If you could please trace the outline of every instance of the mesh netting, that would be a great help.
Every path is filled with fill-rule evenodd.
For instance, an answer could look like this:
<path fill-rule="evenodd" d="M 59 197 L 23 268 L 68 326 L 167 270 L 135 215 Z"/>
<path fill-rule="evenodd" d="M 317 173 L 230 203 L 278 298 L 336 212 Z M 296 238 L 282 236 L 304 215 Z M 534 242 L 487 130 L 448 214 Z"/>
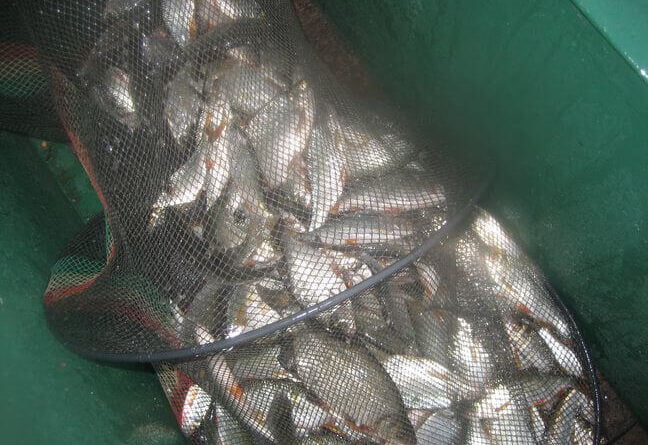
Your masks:
<path fill-rule="evenodd" d="M 44 0 L 27 4 L 25 14 L 51 83 L 58 116 L 106 211 L 75 239 L 55 267 L 44 299 L 52 331 L 69 347 L 93 358 L 154 362 L 183 432 L 197 443 L 315 443 L 468 444 L 592 443 L 598 432 L 598 403 L 591 365 L 573 321 L 536 268 L 489 214 L 473 205 L 485 185 L 482 168 L 456 158 L 416 125 L 416 119 L 375 103 L 366 103 L 340 85 L 304 39 L 291 4 L 286 0 L 113 0 L 90 2 Z"/>
<path fill-rule="evenodd" d="M 588 360 L 569 316 L 556 301 L 540 273 L 487 212 L 475 208 L 467 228 L 389 278 L 311 320 L 298 323 L 253 342 L 196 361 L 157 364 L 158 373 L 183 432 L 195 443 L 265 443 L 532 444 L 594 444 L 598 421 Z M 271 288 L 264 279 L 245 288 L 246 304 L 239 300 L 232 308 L 238 316 L 226 317 L 226 330 L 242 330 L 252 322 L 264 324 L 268 318 L 280 318 L 281 310 L 294 299 L 290 291 L 278 285 Z M 383 267 L 383 257 L 356 263 L 356 281 Z M 207 341 L 211 315 L 193 333 L 202 341 Z M 204 298 L 194 300 L 186 313 L 207 313 Z M 263 312 L 250 308 L 264 306 Z"/>
<path fill-rule="evenodd" d="M 19 10 L 13 2 L 5 2 L 0 18 L 0 128 L 6 130 L 51 140 L 65 140 L 65 135 L 60 125 L 56 111 L 53 104 L 50 87 L 46 70 L 39 61 L 36 48 L 33 44 L 29 31 L 23 24 Z"/>

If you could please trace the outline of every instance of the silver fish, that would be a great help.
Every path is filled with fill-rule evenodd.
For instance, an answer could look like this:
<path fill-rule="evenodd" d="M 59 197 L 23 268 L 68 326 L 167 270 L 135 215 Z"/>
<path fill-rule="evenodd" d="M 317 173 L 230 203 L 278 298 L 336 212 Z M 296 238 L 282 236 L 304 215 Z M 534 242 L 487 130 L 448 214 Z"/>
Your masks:
<path fill-rule="evenodd" d="M 472 229 L 482 241 L 487 245 L 497 249 L 514 258 L 523 258 L 524 256 L 521 250 L 513 239 L 509 235 L 495 218 L 489 213 L 483 209 L 477 208 L 476 215 L 471 224 Z"/>
<path fill-rule="evenodd" d="M 306 76 L 300 74 L 303 70 L 303 64 L 296 64 L 297 60 L 300 56 L 294 50 L 275 39 L 269 39 L 260 44 L 259 57 L 259 63 L 261 66 L 268 67 L 268 72 L 276 82 L 280 84 L 297 85 L 301 82 L 307 80 Z"/>
<path fill-rule="evenodd" d="M 247 45 L 237 46 L 226 50 L 226 54 L 228 59 L 234 61 L 238 63 L 242 63 L 253 66 L 259 66 L 261 63 L 261 57 L 262 53 L 260 54 L 259 50 L 254 47 Z"/>
<path fill-rule="evenodd" d="M 533 271 L 513 261 L 505 260 L 501 254 L 489 252 L 484 257 L 486 268 L 491 278 L 497 286 L 497 297 L 504 299 L 518 311 L 540 322 L 554 327 L 563 335 L 568 337 L 570 332 L 568 323 L 551 298 L 540 278 L 535 275 Z"/>
<path fill-rule="evenodd" d="M 372 336 L 378 331 L 388 328 L 388 322 L 386 319 L 383 307 L 380 301 L 372 291 L 363 293 L 355 297 L 350 300 L 352 305 L 358 330 Z"/>
<path fill-rule="evenodd" d="M 336 271 L 336 262 L 328 255 L 324 249 L 313 247 L 296 239 L 292 236 L 287 235 L 283 237 L 284 252 L 288 269 L 288 273 L 295 296 L 305 308 L 321 302 L 337 294 L 346 288 L 344 280 Z"/>
<path fill-rule="evenodd" d="M 263 13 L 259 5 L 253 0 L 205 0 L 198 3 L 197 14 L 198 22 L 205 31 L 209 31 L 219 26 L 235 20 L 261 18 Z"/>
<path fill-rule="evenodd" d="M 572 387 L 574 383 L 570 378 L 564 376 L 548 375 L 532 375 L 519 378 L 513 385 L 519 390 L 527 404 L 530 408 L 544 405 L 558 397 Z"/>
<path fill-rule="evenodd" d="M 560 311 L 553 302 L 548 292 L 538 277 L 530 270 L 525 270 L 508 261 L 502 261 L 501 255 L 488 253 L 485 259 L 487 269 L 492 279 L 499 287 L 498 296 L 506 299 L 515 306 L 516 310 L 541 322 L 554 327 L 564 336 L 569 336 L 569 325 Z"/>
<path fill-rule="evenodd" d="M 226 358 L 236 379 L 240 381 L 266 379 L 280 379 L 289 377 L 288 373 L 281 365 L 279 361 L 279 356 L 281 349 L 280 344 L 266 342 L 262 342 L 236 348 L 225 353 Z"/>
<path fill-rule="evenodd" d="M 484 425 L 482 419 L 472 416 L 468 418 L 468 423 L 466 429 L 466 436 L 464 440 L 465 445 L 493 445 L 488 432 L 488 427 Z"/>
<path fill-rule="evenodd" d="M 335 248 L 355 248 L 387 250 L 407 253 L 416 246 L 412 238 L 415 234 L 413 224 L 407 219 L 385 215 L 358 215 L 348 215 L 341 218 L 330 220 L 320 227 L 310 232 L 307 236 L 323 246 Z"/>
<path fill-rule="evenodd" d="M 441 284 L 442 279 L 438 271 L 438 267 L 432 259 L 424 257 L 414 263 L 415 268 L 426 297 L 424 301 L 438 308 L 445 308 L 451 306 L 453 302 L 452 301 L 446 287 Z"/>
<path fill-rule="evenodd" d="M 299 445 L 344 445 L 350 442 L 334 434 L 330 433 L 328 434 L 309 434 L 306 438 L 300 439 L 296 442 Z"/>
<path fill-rule="evenodd" d="M 209 224 L 208 229 L 208 233 L 213 233 L 213 241 L 215 245 L 224 249 L 232 249 L 243 246 L 252 230 L 249 216 L 246 212 L 247 208 L 256 209 L 266 206 L 263 202 L 259 201 L 259 206 L 254 205 L 248 206 L 242 201 L 246 198 L 250 198 L 247 194 L 241 193 L 233 186 L 229 190 L 225 201 L 223 207 L 213 207 L 210 214 L 213 225 Z"/>
<path fill-rule="evenodd" d="M 292 213 L 284 210 L 279 211 L 281 225 L 285 228 L 286 232 L 290 233 L 292 235 L 306 232 L 306 227 L 299 218 Z"/>
<path fill-rule="evenodd" d="M 415 287 L 419 284 L 419 278 L 415 271 L 415 268 L 409 267 L 396 272 L 392 277 L 391 280 L 393 283 L 403 287 L 411 289 Z M 391 264 L 394 260 L 394 258 L 386 257 L 378 257 L 377 260 L 382 268 L 386 267 Z"/>
<path fill-rule="evenodd" d="M 329 326 L 336 328 L 340 331 L 345 333 L 348 335 L 353 335 L 356 331 L 356 323 L 354 310 L 353 306 L 349 300 L 347 300 L 332 309 L 329 313 L 320 315 L 319 319 L 323 320 L 329 324 Z"/>
<path fill-rule="evenodd" d="M 242 266 L 250 268 L 263 268 L 275 264 L 281 257 L 281 253 L 275 246 L 270 236 L 269 232 L 265 231 L 257 235 L 249 237 L 247 242 L 236 256 L 236 261 Z"/>
<path fill-rule="evenodd" d="M 284 359 L 288 368 L 294 370 L 296 374 L 312 392 L 325 402 L 332 412 L 344 419 L 349 427 L 379 441 L 386 441 L 390 443 L 413 444 L 416 440 L 413 429 L 406 416 L 405 409 L 397 388 L 380 364 L 364 349 L 346 343 L 323 332 L 305 329 L 298 332 L 294 337 L 291 348 Z"/>
<path fill-rule="evenodd" d="M 198 345 L 202 345 L 209 344 L 213 343 L 217 341 L 216 337 L 213 334 L 211 330 L 202 325 L 199 324 L 194 326 L 194 339 Z"/>
<path fill-rule="evenodd" d="M 303 159 L 302 154 L 298 154 L 294 159 L 291 167 L 288 172 L 288 176 L 281 189 L 287 197 L 300 206 L 305 209 L 310 209 L 312 204 L 312 197 L 311 184 L 308 179 L 307 167 Z"/>
<path fill-rule="evenodd" d="M 538 331 L 538 333 L 550 349 L 556 361 L 562 370 L 567 373 L 574 376 L 579 377 L 583 375 L 583 371 L 581 363 L 575 352 L 565 344 L 547 328 L 542 327 Z"/>
<path fill-rule="evenodd" d="M 413 301 L 411 296 L 395 282 L 390 282 L 378 289 L 379 295 L 383 296 L 383 304 L 388 320 L 400 337 L 408 343 L 414 345 L 416 335 L 412 319 L 409 312 L 409 306 Z"/>
<path fill-rule="evenodd" d="M 529 409 L 531 419 L 532 429 L 535 438 L 537 443 L 541 443 L 542 439 L 544 436 L 546 429 L 546 424 L 544 419 L 539 408 L 535 406 Z M 591 445 L 593 442 L 588 443 Z"/>
<path fill-rule="evenodd" d="M 373 275 L 373 271 L 367 264 L 361 263 L 353 263 L 356 259 L 352 256 L 343 256 L 344 252 L 337 252 L 341 255 L 336 257 L 336 262 L 340 267 L 347 287 L 351 287 L 369 278 Z"/>
<path fill-rule="evenodd" d="M 437 208 L 445 205 L 445 193 L 442 186 L 431 182 L 428 176 L 415 171 L 403 171 L 379 177 L 379 179 L 357 183 L 347 188 L 338 201 L 331 209 L 331 213 L 336 214 L 349 212 L 382 213 L 396 215 L 408 211 L 429 208 Z"/>
<path fill-rule="evenodd" d="M 171 317 L 169 318 L 169 322 L 172 326 L 173 329 L 180 331 L 183 326 L 185 322 L 185 315 L 184 317 L 185 312 L 179 307 L 177 303 L 173 302 L 170 302 L 170 307 Z M 184 298 L 180 298 L 179 301 L 180 301 Z"/>
<path fill-rule="evenodd" d="M 438 291 L 441 279 L 439 274 L 433 264 L 424 259 L 420 259 L 414 263 L 416 269 L 422 285 L 429 300 L 433 300 Z"/>
<path fill-rule="evenodd" d="M 145 2 L 142 0 L 107 0 L 104 5 L 103 10 L 103 14 L 104 18 L 108 19 L 112 17 L 121 15 L 134 9 L 139 5 Z"/>
<path fill-rule="evenodd" d="M 448 355 L 450 348 L 450 325 L 449 321 L 451 316 L 447 311 L 432 308 L 418 309 L 416 304 L 410 304 L 409 308 L 416 339 L 416 343 L 420 352 L 424 357 L 433 359 L 443 365 L 448 365 Z"/>
<path fill-rule="evenodd" d="M 309 227 L 309 232 L 319 228 L 327 219 L 332 207 L 336 204 L 344 189 L 347 179 L 346 162 L 343 155 L 335 145 L 331 136 L 324 125 L 316 125 L 311 132 L 307 155 L 308 163 L 308 173 L 312 189 L 312 198 L 313 202 Z"/>
<path fill-rule="evenodd" d="M 194 39 L 198 37 L 198 26 L 196 18 L 196 7 L 195 0 L 162 0 L 162 14 L 164 22 L 173 38 L 179 46 L 184 48 Z"/>
<path fill-rule="evenodd" d="M 569 444 L 576 419 L 589 404 L 589 401 L 585 395 L 576 389 L 572 389 L 564 398 L 554 413 L 547 428 L 543 442 L 547 445 Z"/>
<path fill-rule="evenodd" d="M 364 340 L 363 345 L 369 349 L 373 356 L 379 359 L 385 358 L 390 355 L 399 354 L 413 355 L 418 353 L 415 344 L 404 339 L 395 328 L 391 326 L 383 328 L 379 328 L 372 330 L 358 331 L 361 335 L 360 338 Z"/>
<path fill-rule="evenodd" d="M 590 445 L 594 443 L 594 430 L 591 424 L 581 419 L 576 419 L 574 424 L 570 443 L 574 445 Z"/>
<path fill-rule="evenodd" d="M 255 150 L 259 167 L 263 178 L 269 188 L 278 188 L 288 179 L 290 170 L 296 168 L 295 161 L 304 150 L 314 121 L 314 99 L 312 90 L 306 82 L 302 82 L 287 94 L 282 94 L 278 96 L 251 119 L 246 130 L 250 143 Z"/>
<path fill-rule="evenodd" d="M 301 309 L 296 299 L 293 295 L 285 286 L 281 281 L 276 280 L 269 278 L 262 278 L 257 283 L 257 287 L 263 299 L 276 311 L 283 317 L 291 315 Z"/>
<path fill-rule="evenodd" d="M 214 209 L 215 214 L 214 229 L 215 241 L 225 249 L 232 249 L 243 245 L 251 235 L 266 235 L 272 227 L 276 219 L 267 207 L 258 180 L 255 163 L 247 148 L 239 146 L 237 150 L 232 153 L 231 181 L 223 207 Z"/>
<path fill-rule="evenodd" d="M 212 413 L 211 418 L 207 420 L 206 436 L 208 443 L 218 445 L 253 445 L 253 439 L 240 422 L 226 409 L 220 404 L 213 400 L 211 409 Z"/>
<path fill-rule="evenodd" d="M 194 434 L 201 426 L 204 422 L 212 400 L 211 396 L 204 391 L 197 385 L 186 375 L 173 367 L 168 363 L 159 363 L 154 366 L 161 385 L 170 403 L 179 425 L 182 432 L 188 437 Z"/>
<path fill-rule="evenodd" d="M 505 409 L 504 413 L 494 419 L 485 421 L 489 429 L 492 443 L 498 445 L 524 445 L 533 444 L 535 439 L 534 433 L 531 429 L 529 415 L 527 411 L 521 409 L 513 404 L 508 408 Z"/>
<path fill-rule="evenodd" d="M 418 354 L 416 346 L 411 340 L 407 340 L 388 319 L 389 314 L 381 300 L 375 295 L 375 291 L 361 294 L 351 299 L 354 319 L 356 323 L 356 330 L 360 337 L 364 339 L 367 346 L 373 348 L 372 352 L 377 358 L 386 360 L 390 354 Z"/>
<path fill-rule="evenodd" d="M 232 183 L 223 207 L 214 208 L 212 212 L 213 223 L 211 243 L 214 247 L 225 249 L 230 260 L 235 264 L 248 268 L 264 267 L 276 263 L 280 257 L 280 253 L 272 241 L 271 231 L 277 220 L 274 214 L 270 212 L 261 196 L 254 193 L 254 189 L 243 189 Z"/>
<path fill-rule="evenodd" d="M 272 408 L 276 406 L 274 402 L 279 397 L 283 397 L 288 403 L 291 417 L 297 437 L 304 437 L 310 433 L 318 430 L 330 423 L 335 423 L 331 414 L 322 407 L 310 400 L 302 386 L 294 382 L 286 380 L 252 380 L 243 383 L 242 387 L 246 395 L 246 399 L 256 419 L 270 426 L 270 418 L 272 414 Z M 282 428 L 280 424 L 278 428 L 273 428 L 278 430 Z M 275 435 L 279 435 L 279 431 L 275 431 Z"/>
<path fill-rule="evenodd" d="M 446 367 L 430 359 L 412 356 L 393 355 L 381 364 L 398 388 L 407 409 L 440 409 L 449 408 L 453 402 L 459 398 L 459 391 L 466 392 L 459 386 L 464 386 Z"/>
<path fill-rule="evenodd" d="M 191 338 L 199 344 L 205 344 L 215 341 L 214 335 L 222 318 L 223 307 L 222 298 L 228 294 L 228 291 L 218 279 L 212 278 L 197 292 L 193 299 L 182 320 L 179 320 L 179 326 L 185 337 Z"/>
<path fill-rule="evenodd" d="M 462 426 L 454 413 L 450 410 L 441 410 L 437 411 L 427 410 L 408 410 L 408 416 L 416 432 L 417 442 L 420 445 L 459 445 L 462 431 Z"/>
<path fill-rule="evenodd" d="M 364 128 L 356 122 L 350 123 L 340 119 L 339 132 L 336 136 L 339 144 L 345 153 L 351 178 L 358 178 L 381 175 L 393 170 L 407 162 L 414 154 L 415 149 L 412 144 L 393 134 L 375 134 L 384 132 L 384 128 L 372 132 L 369 128 Z"/>
<path fill-rule="evenodd" d="M 238 286 L 232 294 L 228 304 L 227 317 L 228 321 L 227 334 L 228 338 L 235 337 L 241 334 L 264 326 L 270 323 L 281 320 L 283 318 L 267 304 L 261 297 L 255 284 L 244 284 Z"/>
<path fill-rule="evenodd" d="M 199 94 L 201 87 L 191 74 L 191 66 L 187 65 L 177 73 L 173 79 L 168 83 L 164 111 L 165 117 L 171 133 L 180 147 L 185 147 L 190 140 L 191 132 L 197 122 L 203 104 Z"/>
<path fill-rule="evenodd" d="M 351 253 L 333 250 L 326 250 L 327 254 L 334 259 L 340 273 L 355 284 L 364 279 L 372 275 L 372 271 L 365 263 L 365 261 L 361 260 L 362 256 Z"/>
<path fill-rule="evenodd" d="M 198 146 L 203 149 L 207 175 L 205 182 L 205 197 L 208 209 L 220 198 L 229 178 L 231 167 L 231 153 L 240 150 L 243 143 L 242 136 L 236 128 L 230 124 L 231 118 L 231 112 L 228 104 L 221 100 L 214 100 L 206 104 L 201 121 L 202 136 Z"/>
<path fill-rule="evenodd" d="M 163 191 L 153 205 L 150 216 L 149 226 L 154 227 L 158 225 L 167 207 L 178 206 L 193 203 L 204 189 L 208 205 L 213 203 L 219 197 L 227 182 L 230 168 L 229 140 L 223 139 L 223 131 L 228 125 L 230 117 L 229 110 L 224 102 L 213 103 L 205 110 L 202 127 L 203 136 L 198 146 L 187 162 L 171 175 L 167 191 Z"/>
<path fill-rule="evenodd" d="M 523 370 L 531 368 L 535 368 L 541 372 L 550 372 L 554 366 L 554 359 L 551 352 L 543 340 L 539 335 L 530 325 L 509 319 L 504 319 L 504 327 L 511 344 L 515 362 L 518 367 Z"/>
<path fill-rule="evenodd" d="M 455 244 L 457 264 L 465 276 L 471 279 L 471 286 L 483 296 L 480 301 L 499 311 L 505 316 L 516 314 L 529 317 L 540 323 L 554 327 L 564 336 L 569 337 L 569 324 L 552 300 L 541 278 L 530 264 L 511 257 L 481 242 L 473 231 L 469 231 L 456 240 Z"/>
<path fill-rule="evenodd" d="M 252 117 L 258 113 L 263 113 L 264 106 L 272 107 L 270 103 L 288 90 L 289 85 L 277 78 L 272 71 L 273 67 L 265 65 L 253 65 L 247 62 L 237 61 L 229 61 L 224 63 L 216 73 L 220 90 L 224 93 L 234 109 L 239 112 Z M 260 119 L 279 118 L 280 114 L 275 110 L 270 110 L 272 117 L 262 117 Z M 287 113 L 282 109 L 280 113 Z"/>
<path fill-rule="evenodd" d="M 169 56 L 175 48 L 176 44 L 164 26 L 159 26 L 141 36 L 140 47 L 141 56 L 146 63 L 159 66 L 168 60 Z"/>
<path fill-rule="evenodd" d="M 182 166 L 172 174 L 169 180 L 167 189 L 160 194 L 152 206 L 149 221 L 149 227 L 153 228 L 160 224 L 164 215 L 166 208 L 175 206 L 179 206 L 193 203 L 198 197 L 204 187 L 207 176 L 207 165 L 205 161 L 205 154 L 203 148 L 198 148 Z"/>
<path fill-rule="evenodd" d="M 337 256 L 322 249 L 315 248 L 299 241 L 287 233 L 284 237 L 284 251 L 288 268 L 288 272 L 295 297 L 303 307 L 309 307 L 316 303 L 320 303 L 346 289 L 348 285 L 346 281 L 341 259 Z M 317 317 L 332 326 L 340 328 L 345 332 L 352 334 L 356 331 L 355 319 L 352 306 L 349 300 L 345 302 Z"/>
<path fill-rule="evenodd" d="M 224 354 L 215 354 L 207 359 L 190 362 L 183 362 L 177 366 L 186 373 L 208 393 L 218 399 L 225 409 L 235 414 L 241 423 L 261 436 L 272 441 L 275 441 L 275 434 L 268 428 L 263 419 L 258 418 L 253 404 L 249 401 L 246 393 L 231 371 Z"/>
<path fill-rule="evenodd" d="M 212 402 L 212 397 L 203 390 L 199 385 L 194 384 L 189 387 L 184 395 L 182 402 L 182 408 L 180 422 L 180 427 L 184 435 L 189 437 L 196 432 L 204 420 Z"/>
<path fill-rule="evenodd" d="M 474 404 L 470 416 L 478 419 L 478 426 L 482 428 L 483 435 L 488 439 L 490 443 L 497 444 L 518 445 L 535 443 L 534 434 L 530 427 L 531 421 L 528 411 L 521 407 L 517 400 L 513 397 L 511 391 L 505 385 L 500 385 L 487 390 L 485 395 Z"/>
<path fill-rule="evenodd" d="M 494 370 L 493 359 L 488 351 L 484 347 L 473 327 L 465 318 L 457 318 L 456 325 L 456 329 L 453 335 L 451 353 L 451 359 L 453 368 L 466 383 L 466 395 L 478 393 L 489 383 L 494 374 Z"/>
<path fill-rule="evenodd" d="M 584 420 L 591 425 L 595 424 L 596 418 L 594 407 L 594 403 L 592 399 L 588 397 L 581 393 L 582 397 L 579 398 L 581 406 L 581 410 L 580 417 Z"/>
<path fill-rule="evenodd" d="M 99 101 L 107 112 L 124 125 L 131 127 L 135 127 L 139 120 L 138 112 L 135 101 L 133 91 L 134 86 L 129 75 L 122 69 L 114 66 L 110 66 L 105 70 L 103 83 L 96 88 L 96 94 Z"/>

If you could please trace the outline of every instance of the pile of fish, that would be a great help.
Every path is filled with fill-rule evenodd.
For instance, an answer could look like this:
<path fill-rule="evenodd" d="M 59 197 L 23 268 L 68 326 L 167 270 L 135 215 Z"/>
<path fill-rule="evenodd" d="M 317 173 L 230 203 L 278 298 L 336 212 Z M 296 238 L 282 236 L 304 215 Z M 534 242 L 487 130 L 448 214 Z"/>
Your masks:
<path fill-rule="evenodd" d="M 341 106 L 333 91 L 318 84 L 293 28 L 294 17 L 277 20 L 272 11 L 289 11 L 282 2 L 246 0 L 107 0 L 104 15 L 109 26 L 79 77 L 101 79 L 88 85 L 95 103 L 127 132 L 158 124 L 175 150 L 167 174 L 158 170 L 164 181 L 153 196 L 145 198 L 146 232 L 172 234 L 213 263 L 197 291 L 168 294 L 171 324 L 187 344 L 206 344 L 252 331 L 319 304 L 369 278 L 413 250 L 449 220 L 456 198 L 449 183 L 438 175 L 437 153 L 417 147 L 402 126 L 373 110 Z M 250 343 L 197 361 L 158 365 L 159 374 L 185 435 L 200 443 L 336 444 L 341 443 L 413 444 L 592 444 L 595 418 L 588 380 L 569 320 L 554 302 L 539 272 L 488 212 L 475 208 L 466 228 L 421 259 L 368 290 L 315 317 Z M 140 24 L 129 22 L 135 9 L 159 12 L 160 23 L 124 46 L 137 51 L 157 91 L 138 84 L 133 62 L 111 62 L 106 49 L 121 30 L 136 30 Z"/>
<path fill-rule="evenodd" d="M 588 378 L 575 347 L 570 323 L 554 304 L 537 270 L 489 214 L 477 208 L 469 227 L 440 248 L 384 282 L 311 322 L 299 324 L 250 344 L 195 362 L 161 365 L 158 371 L 184 433 L 197 443 L 281 443 L 336 444 L 340 443 L 441 444 L 593 444 L 595 415 Z M 236 333 L 261 326 L 282 316 L 282 309 L 300 300 L 288 287 L 264 278 L 235 290 L 227 317 L 228 332 Z M 215 340 L 201 324 L 195 334 L 204 342 Z M 195 303 L 203 302 L 202 291 Z M 206 294 L 217 292 L 213 287 Z"/>

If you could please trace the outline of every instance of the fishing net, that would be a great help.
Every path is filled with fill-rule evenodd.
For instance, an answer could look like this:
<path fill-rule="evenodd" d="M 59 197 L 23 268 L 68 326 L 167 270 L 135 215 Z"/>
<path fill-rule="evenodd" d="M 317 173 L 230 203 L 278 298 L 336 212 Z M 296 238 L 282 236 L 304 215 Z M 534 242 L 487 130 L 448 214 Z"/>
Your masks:
<path fill-rule="evenodd" d="M 0 16 L 0 128 L 10 131 L 50 140 L 65 140 L 65 135 L 58 120 L 58 116 L 53 104 L 50 87 L 45 69 L 40 62 L 37 56 L 37 51 L 30 36 L 29 30 L 23 25 L 19 11 L 14 5 L 10 4 L 4 7 Z"/>
<path fill-rule="evenodd" d="M 482 163 L 469 163 L 435 143 L 416 118 L 374 101 L 362 99 L 340 84 L 305 40 L 291 4 L 286 0 L 114 0 L 91 2 L 27 1 L 23 11 L 47 74 L 58 116 L 105 209 L 74 241 L 54 268 L 45 296 L 46 313 L 53 332 L 71 349 L 100 360 L 153 361 L 183 432 L 196 443 L 312 443 L 459 444 L 593 443 L 598 434 L 598 398 L 592 368 L 576 326 L 536 268 L 488 212 L 475 206 L 487 180 Z"/>

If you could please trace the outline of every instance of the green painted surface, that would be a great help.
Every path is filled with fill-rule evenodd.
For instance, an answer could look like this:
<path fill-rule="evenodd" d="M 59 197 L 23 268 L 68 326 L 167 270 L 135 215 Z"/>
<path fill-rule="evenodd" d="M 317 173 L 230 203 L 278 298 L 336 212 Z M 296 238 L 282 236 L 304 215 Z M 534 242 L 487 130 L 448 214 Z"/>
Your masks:
<path fill-rule="evenodd" d="M 2 365 L 0 370 L 0 422 L 3 443 L 38 444 L 175 444 L 183 443 L 167 402 L 154 374 L 146 367 L 119 368 L 87 361 L 66 350 L 47 330 L 42 304 L 42 296 L 50 271 L 60 250 L 81 226 L 81 221 L 45 165 L 32 148 L 30 140 L 0 132 L 0 262 L 0 353 Z"/>
<path fill-rule="evenodd" d="M 593 350 L 594 361 L 646 424 L 648 420 L 648 240 L 648 85 L 598 29 L 569 0 L 499 0 L 480 2 L 465 0 L 319 0 L 322 7 L 366 63 L 372 73 L 396 102 L 412 106 L 419 116 L 430 121 L 430 129 L 457 149 L 488 151 L 499 161 L 499 173 L 486 204 L 515 234 L 548 275 L 578 319 Z M 645 14 L 648 6 L 635 4 Z"/>
<path fill-rule="evenodd" d="M 572 0 L 591 21 L 592 23 L 618 51 L 646 82 L 648 79 L 648 28 L 648 6 L 644 0 L 619 0 L 615 1 L 603 0 Z"/>
<path fill-rule="evenodd" d="M 101 204 L 91 185 L 86 173 L 68 144 L 44 141 L 39 139 L 29 139 L 30 144 L 47 166 L 59 187 L 82 221 L 86 222 L 102 210 Z"/>

